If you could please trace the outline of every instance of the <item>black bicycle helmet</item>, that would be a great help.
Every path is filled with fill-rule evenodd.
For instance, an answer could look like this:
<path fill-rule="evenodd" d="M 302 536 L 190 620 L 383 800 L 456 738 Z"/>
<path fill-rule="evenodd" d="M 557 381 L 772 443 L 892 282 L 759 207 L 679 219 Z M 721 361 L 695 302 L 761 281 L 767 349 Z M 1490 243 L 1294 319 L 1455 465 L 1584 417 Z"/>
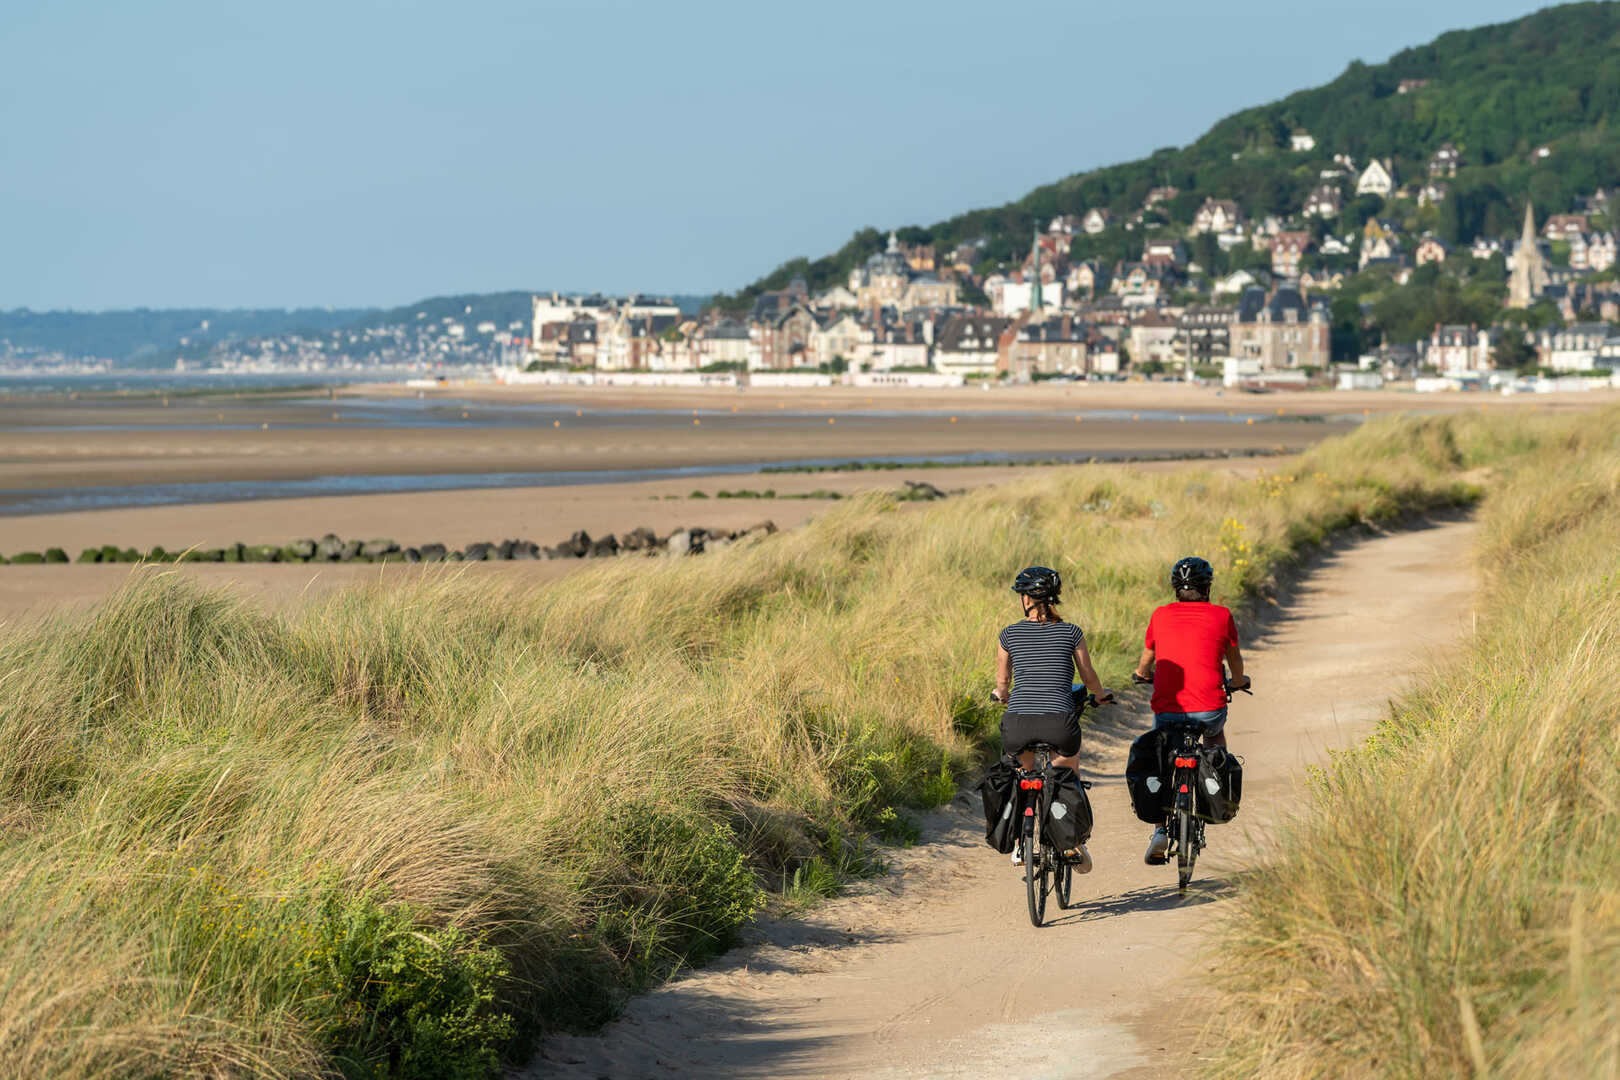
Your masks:
<path fill-rule="evenodd" d="M 1037 601 L 1056 601 L 1059 597 L 1062 587 L 1061 578 L 1057 571 L 1043 566 L 1031 566 L 1018 573 L 1011 590 Z"/>
<path fill-rule="evenodd" d="M 1194 589 L 1207 593 L 1212 584 L 1214 575 L 1211 565 L 1205 559 L 1195 556 L 1188 556 L 1175 563 L 1170 573 L 1170 584 L 1173 589 Z"/>

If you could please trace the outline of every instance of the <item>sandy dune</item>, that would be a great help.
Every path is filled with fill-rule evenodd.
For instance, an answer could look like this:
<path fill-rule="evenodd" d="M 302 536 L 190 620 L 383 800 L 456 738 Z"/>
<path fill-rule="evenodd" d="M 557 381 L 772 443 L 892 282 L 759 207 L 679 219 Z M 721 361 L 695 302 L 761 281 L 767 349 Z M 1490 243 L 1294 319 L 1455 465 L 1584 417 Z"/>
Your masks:
<path fill-rule="evenodd" d="M 1195 1063 L 1198 1008 L 1176 1009 L 1213 983 L 1220 959 L 1207 953 L 1210 926 L 1237 896 L 1236 880 L 1265 850 L 1268 823 L 1287 808 L 1301 768 L 1356 738 L 1430 653 L 1465 630 L 1472 580 L 1466 555 L 1474 528 L 1468 523 L 1449 523 L 1347 544 L 1319 560 L 1247 651 L 1258 693 L 1234 705 L 1230 742 L 1246 759 L 1245 808 L 1235 823 L 1210 829 L 1210 845 L 1187 897 L 1178 898 L 1173 867 L 1149 868 L 1140 862 L 1149 829 L 1133 819 L 1120 778 L 1129 737 L 1145 725 L 1142 695 L 1102 717 L 1088 744 L 1098 826 L 1090 846 L 1098 868 L 1076 882 L 1077 907 L 1066 913 L 1050 907 L 1046 928 L 1029 926 L 1019 874 L 984 845 L 974 801 L 966 798 L 929 820 L 924 844 L 893 854 L 893 872 L 815 910 L 805 920 L 767 923 L 718 963 L 637 999 L 600 1037 L 561 1037 L 547 1044 L 527 1075 L 587 1078 L 668 1076 L 933 1078 L 940 1077 L 1157 1077 L 1186 1075 Z M 1165 1022 L 1183 1011 L 1193 1022 Z"/>

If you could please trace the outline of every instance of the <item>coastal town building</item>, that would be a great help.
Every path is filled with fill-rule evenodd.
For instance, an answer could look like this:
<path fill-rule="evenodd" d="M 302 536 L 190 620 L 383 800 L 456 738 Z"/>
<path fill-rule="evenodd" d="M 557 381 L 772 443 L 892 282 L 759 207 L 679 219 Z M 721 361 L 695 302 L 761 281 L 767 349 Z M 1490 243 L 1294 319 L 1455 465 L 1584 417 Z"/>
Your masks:
<path fill-rule="evenodd" d="M 723 318 L 711 325 L 700 328 L 697 333 L 698 357 L 698 367 L 722 366 L 746 370 L 760 365 L 750 362 L 755 350 L 748 326 L 738 319 Z"/>
<path fill-rule="evenodd" d="M 1193 227 L 1194 233 L 1229 233 L 1242 223 L 1241 210 L 1235 201 L 1207 198 L 1195 213 Z"/>
<path fill-rule="evenodd" d="M 1143 201 L 1143 209 L 1148 210 L 1161 203 L 1175 199 L 1180 193 L 1180 189 L 1173 186 L 1162 186 L 1150 189 Z"/>
<path fill-rule="evenodd" d="M 1617 260 L 1617 238 L 1614 232 L 1595 232 L 1588 234 L 1577 234 L 1571 238 L 1569 263 L 1572 269 L 1583 270 L 1600 273 L 1613 267 Z"/>
<path fill-rule="evenodd" d="M 817 328 L 817 322 L 809 308 L 803 305 L 796 305 L 788 310 L 771 314 L 755 322 L 750 328 L 751 339 L 757 346 L 757 351 L 751 350 L 749 360 L 751 370 L 786 371 L 815 366 L 812 340 Z"/>
<path fill-rule="evenodd" d="M 1347 275 L 1344 270 L 1321 267 L 1314 269 L 1303 269 L 1299 276 L 1299 286 L 1308 292 L 1332 291 L 1340 288 L 1344 285 Z"/>
<path fill-rule="evenodd" d="M 1106 266 L 1094 260 L 1085 260 L 1071 265 L 1065 284 L 1070 295 L 1087 299 L 1093 298 L 1099 290 L 1106 290 L 1111 280 L 1111 272 Z"/>
<path fill-rule="evenodd" d="M 1550 215 L 1544 224 L 1541 233 L 1548 241 L 1569 241 L 1574 237 L 1585 233 L 1589 228 L 1586 214 L 1572 213 Z"/>
<path fill-rule="evenodd" d="M 1290 148 L 1295 152 L 1308 152 L 1315 149 L 1317 144 L 1315 138 L 1306 130 L 1302 128 L 1296 128 L 1290 135 Z"/>
<path fill-rule="evenodd" d="M 1357 195 L 1375 195 L 1387 198 L 1396 187 L 1395 169 L 1391 158 L 1371 160 L 1358 177 L 1356 188 Z"/>
<path fill-rule="evenodd" d="M 1283 277 L 1297 277 L 1302 257 L 1313 244 L 1312 234 L 1304 231 L 1281 231 L 1272 236 L 1269 242 L 1273 274 Z"/>
<path fill-rule="evenodd" d="M 1443 263 L 1450 253 L 1450 247 L 1440 238 L 1433 236 L 1427 236 L 1420 241 L 1413 253 L 1414 264 L 1420 266 L 1432 263 Z"/>
<path fill-rule="evenodd" d="M 1261 372 L 1297 371 L 1303 369 L 1325 369 L 1331 358 L 1328 314 L 1323 304 L 1311 304 L 1296 286 L 1282 285 L 1269 294 L 1257 287 L 1250 287 L 1240 299 L 1230 335 L 1232 359 L 1247 361 Z"/>
<path fill-rule="evenodd" d="M 1304 217 L 1313 217 L 1336 218 L 1342 211 L 1342 198 L 1338 185 L 1331 183 L 1324 183 L 1316 186 L 1306 200 L 1302 212 Z"/>
<path fill-rule="evenodd" d="M 1162 369 L 1170 369 L 1179 365 L 1182 359 L 1177 348 L 1177 342 L 1181 332 L 1179 319 L 1158 311 L 1146 311 L 1133 319 L 1128 331 L 1127 342 L 1131 367 L 1138 368 L 1150 364 Z"/>
<path fill-rule="evenodd" d="M 1473 325 L 1437 325 L 1425 345 L 1423 361 L 1442 372 L 1451 374 L 1494 370 L 1494 350 L 1500 335 Z"/>
<path fill-rule="evenodd" d="M 1095 335 L 1090 328 L 1067 312 L 1020 321 L 1013 329 L 1011 339 L 999 358 L 998 369 L 1017 381 L 1027 381 L 1035 375 L 1084 374 L 1089 371 L 1087 360 L 1091 341 Z"/>
<path fill-rule="evenodd" d="M 1462 161 L 1461 155 L 1457 148 L 1450 142 L 1446 142 L 1430 157 L 1427 168 L 1429 176 L 1452 178 L 1456 176 L 1457 170 Z"/>
<path fill-rule="evenodd" d="M 1544 366 L 1559 372 L 1577 372 L 1594 370 L 1601 350 L 1605 344 L 1615 336 L 1615 328 L 1606 322 L 1581 322 L 1558 328 L 1542 330 L 1538 336 L 1537 347 Z"/>
<path fill-rule="evenodd" d="M 1082 228 L 1086 234 L 1098 234 L 1106 230 L 1113 219 L 1112 212 L 1105 208 L 1094 208 L 1087 211 L 1082 220 Z"/>
<path fill-rule="evenodd" d="M 1172 236 L 1156 236 L 1145 240 L 1142 261 L 1143 265 L 1156 270 L 1174 270 L 1185 265 L 1187 258 L 1186 249 L 1179 239 Z"/>
<path fill-rule="evenodd" d="M 932 324 L 920 319 L 908 320 L 896 323 L 885 323 L 873 329 L 871 343 L 865 347 L 865 353 L 857 352 L 853 359 L 859 366 L 872 371 L 892 371 L 897 369 L 924 370 L 930 367 Z"/>
<path fill-rule="evenodd" d="M 863 308 L 896 307 L 903 311 L 918 308 L 956 306 L 959 285 L 954 281 L 941 279 L 935 271 L 915 269 L 912 262 L 901 248 L 896 233 L 890 232 L 885 250 L 874 254 L 850 274 L 848 288 L 856 297 L 857 306 Z M 930 247 L 927 252 L 927 261 L 932 263 L 933 253 Z"/>
<path fill-rule="evenodd" d="M 956 314 L 948 317 L 936 335 L 934 358 L 934 367 L 944 373 L 979 377 L 994 374 L 1004 348 L 1010 347 L 1016 323 L 1015 319 L 977 314 Z"/>
<path fill-rule="evenodd" d="M 1236 318 L 1237 307 L 1225 305 L 1191 305 L 1180 315 L 1177 348 L 1180 362 L 1193 368 L 1219 366 L 1231 355 L 1231 328 Z"/>
<path fill-rule="evenodd" d="M 840 358 L 852 366 L 870 358 L 870 347 L 875 339 L 875 331 L 865 324 L 852 312 L 844 312 L 818 322 L 811 335 L 811 352 L 818 367 L 830 367 Z"/>

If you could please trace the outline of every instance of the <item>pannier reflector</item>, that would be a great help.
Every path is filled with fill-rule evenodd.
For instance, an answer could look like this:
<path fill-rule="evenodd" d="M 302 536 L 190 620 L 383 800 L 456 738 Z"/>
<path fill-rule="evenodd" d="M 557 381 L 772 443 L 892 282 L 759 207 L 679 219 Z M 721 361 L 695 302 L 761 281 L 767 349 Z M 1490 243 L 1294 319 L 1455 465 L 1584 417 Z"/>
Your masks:
<path fill-rule="evenodd" d="M 1162 786 L 1161 780 L 1155 776 L 1148 776 L 1145 781 L 1145 786 L 1150 793 L 1157 793 Z"/>

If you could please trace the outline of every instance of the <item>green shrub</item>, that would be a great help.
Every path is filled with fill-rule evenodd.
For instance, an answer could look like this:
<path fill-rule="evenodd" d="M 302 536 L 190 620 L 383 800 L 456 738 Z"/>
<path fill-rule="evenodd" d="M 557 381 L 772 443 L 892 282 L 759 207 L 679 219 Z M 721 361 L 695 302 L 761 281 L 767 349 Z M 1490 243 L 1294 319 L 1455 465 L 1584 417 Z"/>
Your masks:
<path fill-rule="evenodd" d="M 98 548 L 87 548 L 82 551 L 75 562 L 82 563 L 97 563 L 102 561 L 102 551 Z"/>
<path fill-rule="evenodd" d="M 43 561 L 47 563 L 58 564 L 65 564 L 70 561 L 66 552 L 61 547 L 52 547 L 45 550 Z"/>
<path fill-rule="evenodd" d="M 38 552 L 23 552 L 16 555 L 12 556 L 10 562 L 14 565 L 33 565 L 40 564 L 46 561 L 44 557 Z"/>
<path fill-rule="evenodd" d="M 625 888 L 597 912 L 596 931 L 628 967 L 633 986 L 644 987 L 660 980 L 681 966 L 700 963 L 724 949 L 764 900 L 760 885 L 729 827 L 723 824 L 695 822 L 688 816 L 634 803 L 619 807 L 605 824 L 605 854 L 619 862 Z"/>
<path fill-rule="evenodd" d="M 498 1074 L 500 1052 L 513 1032 L 512 1018 L 496 1007 L 497 989 L 509 972 L 500 952 L 454 927 L 424 931 L 403 907 L 383 904 L 365 894 L 355 897 L 332 896 L 325 904 L 312 949 L 315 990 L 305 1002 L 312 1030 L 343 1077 L 358 1080 L 481 1080 Z"/>

